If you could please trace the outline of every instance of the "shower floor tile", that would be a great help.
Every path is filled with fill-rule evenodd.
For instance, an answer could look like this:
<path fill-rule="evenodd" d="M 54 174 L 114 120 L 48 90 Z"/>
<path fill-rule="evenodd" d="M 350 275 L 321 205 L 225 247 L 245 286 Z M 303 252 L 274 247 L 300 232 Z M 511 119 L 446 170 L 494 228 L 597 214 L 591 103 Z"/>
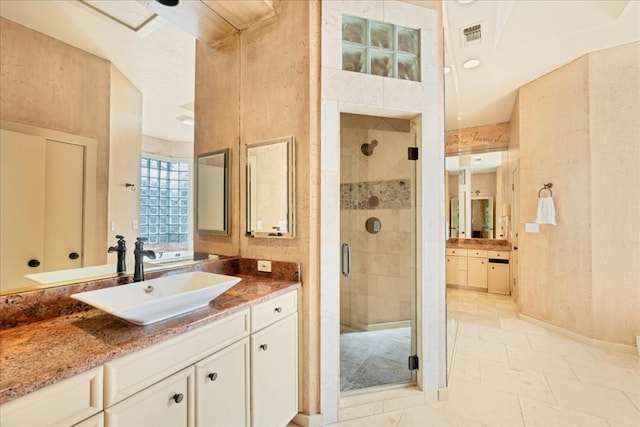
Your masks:
<path fill-rule="evenodd" d="M 341 342 L 340 348 L 341 356 L 340 370 L 341 380 L 341 391 L 348 391 L 377 386 L 410 382 L 412 373 L 408 369 L 408 358 L 411 354 L 411 340 L 409 327 L 375 331 L 343 333 L 340 338 Z"/>

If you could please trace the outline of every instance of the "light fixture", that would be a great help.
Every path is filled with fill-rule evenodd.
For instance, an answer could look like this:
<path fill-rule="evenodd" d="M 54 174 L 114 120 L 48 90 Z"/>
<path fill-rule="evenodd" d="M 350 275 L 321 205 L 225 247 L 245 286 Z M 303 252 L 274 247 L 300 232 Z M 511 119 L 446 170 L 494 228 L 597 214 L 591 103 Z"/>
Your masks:
<path fill-rule="evenodd" d="M 166 6 L 172 6 L 170 7 L 176 6 L 179 4 L 179 0 L 155 0 L 159 3 Z"/>
<path fill-rule="evenodd" d="M 476 59 L 469 59 L 462 64 L 463 68 L 468 69 L 472 69 L 476 67 L 480 64 L 480 60 Z"/>
<path fill-rule="evenodd" d="M 182 115 L 175 118 L 177 119 L 177 120 L 186 125 L 193 126 L 194 126 L 195 123 L 194 118 L 186 115 Z"/>
<path fill-rule="evenodd" d="M 452 70 L 451 67 L 447 66 L 444 66 L 443 73 L 444 71 L 444 75 L 447 75 Z"/>
<path fill-rule="evenodd" d="M 458 0 L 458 3 L 464 5 L 472 3 L 475 0 Z"/>

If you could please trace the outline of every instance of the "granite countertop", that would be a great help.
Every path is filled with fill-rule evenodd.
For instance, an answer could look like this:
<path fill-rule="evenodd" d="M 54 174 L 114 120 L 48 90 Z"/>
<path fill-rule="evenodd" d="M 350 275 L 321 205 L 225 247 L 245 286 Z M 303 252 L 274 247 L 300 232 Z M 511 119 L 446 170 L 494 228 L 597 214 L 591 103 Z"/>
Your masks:
<path fill-rule="evenodd" d="M 203 308 L 146 326 L 138 326 L 117 318 L 98 309 L 91 309 L 15 327 L 0 331 L 0 404 L 10 401 L 28 393 L 81 373 L 117 358 L 207 324 L 261 302 L 299 288 L 301 282 L 242 274 L 236 274 L 244 280 Z"/>
<path fill-rule="evenodd" d="M 480 250 L 503 251 L 511 251 L 511 244 L 506 240 L 482 239 L 476 239 L 472 238 L 468 239 L 464 239 L 450 238 L 446 243 L 446 248 L 473 249 Z"/>

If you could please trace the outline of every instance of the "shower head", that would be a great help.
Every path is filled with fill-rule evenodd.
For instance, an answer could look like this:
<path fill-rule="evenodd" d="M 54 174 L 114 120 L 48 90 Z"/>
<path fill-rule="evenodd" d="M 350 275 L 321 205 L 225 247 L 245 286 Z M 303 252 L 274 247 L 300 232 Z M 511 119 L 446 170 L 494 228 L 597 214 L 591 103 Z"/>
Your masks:
<path fill-rule="evenodd" d="M 378 141 L 374 139 L 369 143 L 363 143 L 361 146 L 361 150 L 363 154 L 367 156 L 371 156 L 373 153 L 374 148 L 378 145 Z"/>

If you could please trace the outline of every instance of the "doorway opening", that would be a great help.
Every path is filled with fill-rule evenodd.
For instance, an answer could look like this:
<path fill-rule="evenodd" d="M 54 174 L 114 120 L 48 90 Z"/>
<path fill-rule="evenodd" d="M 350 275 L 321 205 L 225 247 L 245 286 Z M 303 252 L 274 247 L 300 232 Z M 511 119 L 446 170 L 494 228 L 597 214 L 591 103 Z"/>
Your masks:
<path fill-rule="evenodd" d="M 342 247 L 340 293 L 340 391 L 345 392 L 375 387 L 416 382 L 415 370 L 409 370 L 416 357 L 416 161 L 408 159 L 409 147 L 416 147 L 416 135 L 410 131 L 410 121 L 406 120 L 348 114 L 342 114 L 340 141 L 340 231 Z"/>

